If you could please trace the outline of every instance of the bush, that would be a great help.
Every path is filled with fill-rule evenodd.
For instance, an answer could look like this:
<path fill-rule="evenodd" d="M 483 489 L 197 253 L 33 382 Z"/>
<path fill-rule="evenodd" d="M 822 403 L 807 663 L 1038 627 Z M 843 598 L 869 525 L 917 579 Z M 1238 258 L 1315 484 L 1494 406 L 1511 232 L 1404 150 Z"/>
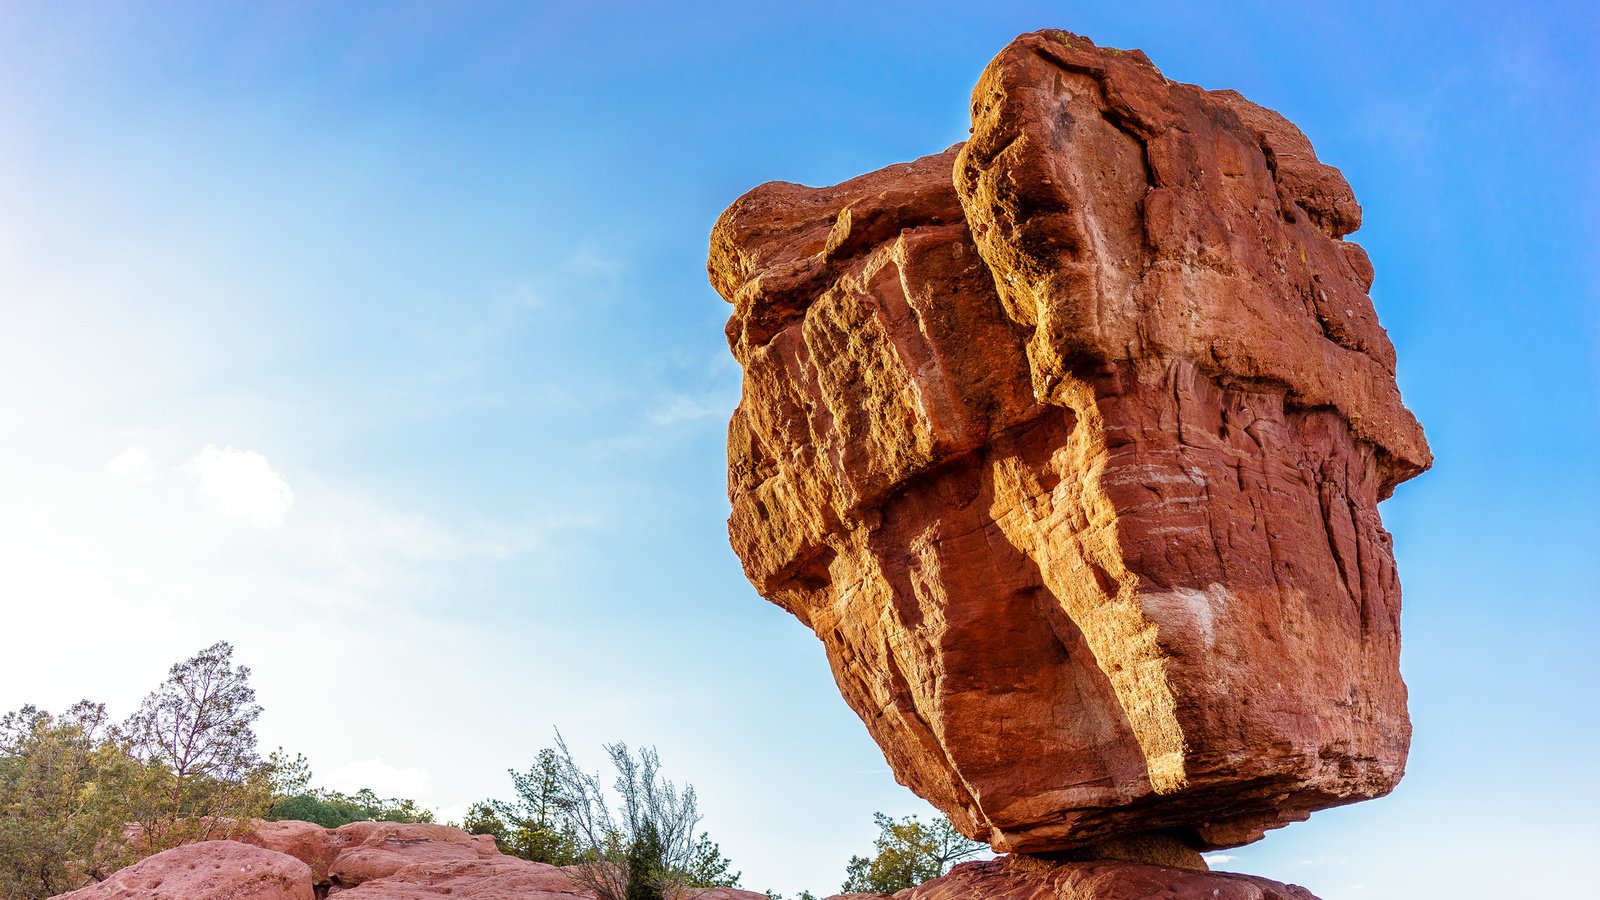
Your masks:
<path fill-rule="evenodd" d="M 682 791 L 660 775 L 659 759 L 653 747 L 633 753 L 624 743 L 604 745 L 617 774 L 612 786 L 622 803 L 614 815 L 599 777 L 579 769 L 558 732 L 555 771 L 566 820 L 578 840 L 580 855 L 573 877 L 603 900 L 632 900 L 629 890 L 657 890 L 662 897 L 692 896 L 699 888 L 738 886 L 739 873 L 729 873 L 730 863 L 704 832 L 694 836 L 700 817 L 693 785 L 686 785 Z"/>
<path fill-rule="evenodd" d="M 351 795 L 329 790 L 318 789 L 292 796 L 276 798 L 264 818 L 271 820 L 291 819 L 310 822 L 332 828 L 359 821 L 375 821 L 409 823 L 431 823 L 435 821 L 433 813 L 410 799 L 381 798 L 369 789 L 363 789 Z"/>
<path fill-rule="evenodd" d="M 880 812 L 873 815 L 881 834 L 875 839 L 876 855 L 871 858 L 853 856 L 847 866 L 847 877 L 840 892 L 891 894 L 945 874 L 954 862 L 977 855 L 986 846 L 962 836 L 945 816 L 940 816 L 927 826 L 914 815 L 895 821 Z"/>
<path fill-rule="evenodd" d="M 332 828 L 359 821 L 383 821 L 413 823 L 433 823 L 433 813 L 410 799 L 382 798 L 368 788 L 351 795 L 311 786 L 312 773 L 304 756 L 298 754 L 291 759 L 280 749 L 269 756 L 268 765 L 271 772 L 272 800 L 263 818 L 270 820 L 301 820 Z"/>
<path fill-rule="evenodd" d="M 621 805 L 614 809 L 600 777 L 580 769 L 558 733 L 556 748 L 543 750 L 527 773 L 511 772 L 518 799 L 509 802 L 486 800 L 472 806 L 463 825 L 471 833 L 494 835 L 503 852 L 572 868 L 572 877 L 602 900 L 651 900 L 692 896 L 698 889 L 737 886 L 739 875 L 706 833 L 694 833 L 700 819 L 694 787 L 686 785 L 681 792 L 660 774 L 659 758 L 653 748 L 635 752 L 619 742 L 605 747 L 616 773 L 612 788 Z"/>

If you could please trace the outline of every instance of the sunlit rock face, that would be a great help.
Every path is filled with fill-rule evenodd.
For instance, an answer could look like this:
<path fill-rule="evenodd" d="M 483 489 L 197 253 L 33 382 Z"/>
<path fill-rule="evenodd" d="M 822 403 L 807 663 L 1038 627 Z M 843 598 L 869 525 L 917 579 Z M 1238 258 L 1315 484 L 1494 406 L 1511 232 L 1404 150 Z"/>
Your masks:
<path fill-rule="evenodd" d="M 1410 731 L 1398 662 L 1399 581 L 1376 504 L 1432 462 L 1419 425 L 1399 401 L 1392 348 L 1367 295 L 1374 273 L 1363 250 L 1341 238 L 1360 224 L 1350 187 L 1287 120 L 1232 93 L 1170 82 L 1144 57 L 1053 30 L 1017 38 L 986 69 L 973 95 L 973 136 L 962 146 L 822 189 L 770 182 L 737 199 L 714 226 L 708 272 L 732 307 L 728 342 L 746 374 L 729 435 L 730 538 L 753 585 L 820 636 L 839 686 L 904 783 L 996 849 L 1048 853 L 1146 832 L 1167 832 L 1200 849 L 1238 845 L 1317 809 L 1385 794 L 1402 775 Z"/>

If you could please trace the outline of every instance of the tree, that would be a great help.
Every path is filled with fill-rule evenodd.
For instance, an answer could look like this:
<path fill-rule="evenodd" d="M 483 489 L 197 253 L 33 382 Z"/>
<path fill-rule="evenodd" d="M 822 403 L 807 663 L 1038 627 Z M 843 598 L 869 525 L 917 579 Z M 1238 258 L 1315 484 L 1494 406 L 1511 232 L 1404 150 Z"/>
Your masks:
<path fill-rule="evenodd" d="M 272 800 L 272 768 L 258 757 L 253 726 L 261 711 L 249 682 L 250 669 L 232 664 L 233 647 L 221 641 L 170 668 L 168 678 L 149 696 L 124 726 L 134 757 L 143 764 L 148 786 L 157 799 L 140 819 L 145 840 L 152 851 L 216 836 L 239 820 L 258 817 L 266 812 Z"/>
<path fill-rule="evenodd" d="M 58 717 L 30 705 L 0 718 L 0 896 L 12 900 L 32 900 L 70 891 L 102 878 L 134 859 L 122 831 L 136 811 L 141 769 L 114 737 L 103 706 L 83 700 Z"/>
<path fill-rule="evenodd" d="M 892 894 L 945 874 L 954 862 L 974 856 L 984 849 L 984 845 L 968 839 L 955 830 L 947 817 L 940 816 L 929 825 L 922 824 L 915 815 L 896 821 L 880 812 L 873 815 L 881 834 L 875 839 L 876 855 L 871 858 L 853 856 L 847 866 L 847 877 L 840 892 Z"/>
<path fill-rule="evenodd" d="M 580 855 L 571 876 L 602 900 L 634 900 L 639 897 L 681 898 L 694 896 L 701 888 L 737 885 L 739 873 L 729 871 L 729 862 L 703 831 L 697 838 L 694 831 L 700 820 L 694 788 L 689 784 L 680 792 L 674 784 L 661 776 L 658 755 L 652 747 L 635 752 L 622 743 L 604 746 L 617 774 L 612 786 L 621 804 L 613 811 L 599 776 L 580 770 L 558 732 L 553 769 L 565 824 L 576 838 Z"/>
<path fill-rule="evenodd" d="M 536 762 L 525 773 L 509 770 L 516 797 L 512 802 L 486 800 L 472 805 L 462 826 L 471 833 L 493 835 L 502 853 L 563 867 L 579 861 L 578 841 L 567 815 L 559 772 L 561 763 L 554 750 L 547 748 L 539 752 Z"/>
<path fill-rule="evenodd" d="M 647 819 L 642 826 L 642 832 L 634 837 L 628 846 L 624 900 L 666 900 L 666 874 L 663 870 L 665 848 L 656 825 Z"/>

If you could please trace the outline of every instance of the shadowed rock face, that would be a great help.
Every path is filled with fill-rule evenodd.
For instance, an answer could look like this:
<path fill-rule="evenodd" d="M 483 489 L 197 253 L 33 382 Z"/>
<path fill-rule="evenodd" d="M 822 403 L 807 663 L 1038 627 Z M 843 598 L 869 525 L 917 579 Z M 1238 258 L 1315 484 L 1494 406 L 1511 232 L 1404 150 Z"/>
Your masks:
<path fill-rule="evenodd" d="M 893 896 L 905 900 L 1138 900 L 1318 900 L 1307 889 L 1262 878 L 1238 874 L 1199 872 L 1175 867 L 1104 860 L 1048 865 L 1034 864 L 1024 858 L 1003 858 L 957 865 L 950 873 Z M 863 900 L 877 895 L 842 895 Z"/>
<path fill-rule="evenodd" d="M 729 436 L 730 537 L 754 586 L 818 633 L 845 698 L 863 719 L 901 781 L 1000 851 L 1056 852 L 1146 832 L 1171 832 L 1199 849 L 1238 845 L 1320 808 L 1386 794 L 1401 777 L 1410 734 L 1398 664 L 1399 585 L 1376 503 L 1432 462 L 1419 426 L 1398 398 L 1392 349 L 1367 295 L 1374 274 L 1363 250 L 1343 239 L 1361 215 L 1348 186 L 1287 120 L 1236 95 L 1168 82 L 1141 53 L 1103 49 L 1063 31 L 1021 36 L 989 65 L 973 94 L 973 137 L 963 146 L 823 189 L 776 182 L 755 188 L 723 213 L 712 235 L 709 270 L 713 286 L 735 306 L 727 336 L 746 377 Z"/>

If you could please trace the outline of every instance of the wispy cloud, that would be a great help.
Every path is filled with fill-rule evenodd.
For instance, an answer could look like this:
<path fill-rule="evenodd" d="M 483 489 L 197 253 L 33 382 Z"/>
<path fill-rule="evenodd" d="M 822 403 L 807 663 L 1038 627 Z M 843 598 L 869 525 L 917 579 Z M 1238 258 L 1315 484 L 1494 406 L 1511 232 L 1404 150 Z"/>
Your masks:
<path fill-rule="evenodd" d="M 660 399 L 646 411 L 646 418 L 651 424 L 661 427 L 668 427 L 700 422 L 713 419 L 720 421 L 730 415 L 738 398 L 722 390 L 697 394 L 673 394 Z"/>
<path fill-rule="evenodd" d="M 156 474 L 156 461 L 149 449 L 139 446 L 129 446 L 106 464 L 104 471 L 118 481 L 130 484 L 147 484 L 155 480 Z"/>

